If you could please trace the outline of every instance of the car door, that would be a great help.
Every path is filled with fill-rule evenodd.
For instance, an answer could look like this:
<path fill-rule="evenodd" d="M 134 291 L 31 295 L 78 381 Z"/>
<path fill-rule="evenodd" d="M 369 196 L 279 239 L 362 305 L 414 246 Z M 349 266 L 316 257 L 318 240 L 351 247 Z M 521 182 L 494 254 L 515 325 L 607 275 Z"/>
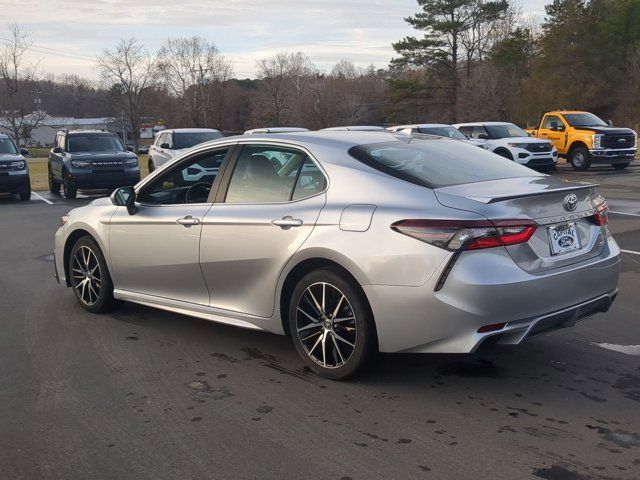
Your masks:
<path fill-rule="evenodd" d="M 562 153 L 566 152 L 565 137 L 566 126 L 560 117 L 555 115 L 545 115 L 538 131 L 538 138 L 550 140 L 561 154 Z"/>
<path fill-rule="evenodd" d="M 274 313 L 276 284 L 286 263 L 309 236 L 325 203 L 327 180 L 321 169 L 309 153 L 299 148 L 282 145 L 246 144 L 227 168 L 214 205 L 204 218 L 201 239 L 201 268 L 210 293 L 212 307 L 263 317 L 269 317 Z"/>
<path fill-rule="evenodd" d="M 213 199 L 210 195 L 219 182 L 218 173 L 231 148 L 227 146 L 191 155 L 176 165 L 170 167 L 139 188 L 136 194 L 136 206 L 138 210 L 134 215 L 130 215 L 125 207 L 118 207 L 110 221 L 110 248 L 111 268 L 115 287 L 122 290 L 201 305 L 209 305 L 209 294 L 200 267 L 199 252 L 202 221 L 211 207 Z"/>

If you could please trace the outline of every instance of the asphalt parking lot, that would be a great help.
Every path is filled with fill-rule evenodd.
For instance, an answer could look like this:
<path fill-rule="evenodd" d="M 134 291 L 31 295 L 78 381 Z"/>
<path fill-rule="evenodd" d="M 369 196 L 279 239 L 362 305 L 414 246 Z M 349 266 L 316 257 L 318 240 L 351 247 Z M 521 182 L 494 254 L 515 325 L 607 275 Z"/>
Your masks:
<path fill-rule="evenodd" d="M 0 479 L 424 479 L 636 479 L 640 477 L 640 191 L 640 163 L 622 171 L 599 168 L 576 174 L 564 165 L 552 175 L 600 184 L 611 208 L 610 227 L 624 252 L 619 296 L 610 311 L 585 320 L 573 328 L 535 339 L 515 348 L 500 347 L 467 356 L 441 355 L 383 355 L 367 374 L 349 382 L 330 382 L 305 370 L 286 337 L 247 331 L 131 304 L 105 317 L 88 314 L 77 304 L 71 291 L 60 287 L 53 277 L 52 242 L 61 214 L 90 200 L 86 197 L 70 200 L 39 191 L 29 203 L 0 197 L 0 322 Z"/>

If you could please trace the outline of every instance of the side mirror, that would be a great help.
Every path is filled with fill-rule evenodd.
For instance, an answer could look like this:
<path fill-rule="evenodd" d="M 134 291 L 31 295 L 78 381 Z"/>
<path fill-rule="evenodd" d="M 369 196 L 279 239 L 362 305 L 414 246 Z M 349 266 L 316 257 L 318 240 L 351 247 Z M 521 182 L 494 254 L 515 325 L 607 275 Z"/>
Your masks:
<path fill-rule="evenodd" d="M 607 123 L 609 127 L 613 127 L 613 123 L 612 120 L 609 119 L 607 122 Z"/>
<path fill-rule="evenodd" d="M 28 157 L 29 155 L 29 150 L 26 148 L 21 148 L 20 150 L 20 154 L 25 157 Z"/>
<path fill-rule="evenodd" d="M 483 133 L 479 134 L 477 138 L 480 139 L 484 140 L 488 140 L 488 138 L 489 138 L 487 134 Z"/>
<path fill-rule="evenodd" d="M 170 145 L 167 143 L 162 143 L 160 146 L 161 149 L 171 149 Z"/>
<path fill-rule="evenodd" d="M 133 186 L 129 186 L 127 187 L 122 187 L 118 188 L 112 193 L 110 197 L 112 204 L 119 206 L 125 206 L 130 216 L 137 213 L 138 209 L 135 205 L 135 191 Z"/>
<path fill-rule="evenodd" d="M 126 148 L 126 150 L 130 152 L 134 152 L 134 147 L 131 145 L 127 145 Z"/>
<path fill-rule="evenodd" d="M 52 150 L 53 153 L 57 154 L 61 154 L 63 153 L 63 149 L 60 147 L 54 147 Z"/>

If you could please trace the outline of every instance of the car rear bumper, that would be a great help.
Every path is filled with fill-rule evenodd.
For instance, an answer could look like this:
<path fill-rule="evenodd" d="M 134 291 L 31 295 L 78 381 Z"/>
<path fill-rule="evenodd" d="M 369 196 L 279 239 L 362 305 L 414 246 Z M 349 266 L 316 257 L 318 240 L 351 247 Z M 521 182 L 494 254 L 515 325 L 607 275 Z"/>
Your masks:
<path fill-rule="evenodd" d="M 28 189 L 30 185 L 30 179 L 29 175 L 25 173 L 21 174 L 12 174 L 7 172 L 7 173 L 0 175 L 0 193 L 17 193 L 22 192 Z"/>
<path fill-rule="evenodd" d="M 600 256 L 571 266 L 552 270 L 543 274 L 529 274 L 516 265 L 505 250 L 499 249 L 463 253 L 451 270 L 442 289 L 434 291 L 442 272 L 434 275 L 428 283 L 419 287 L 369 285 L 363 286 L 375 316 L 380 350 L 386 352 L 443 353 L 471 353 L 489 338 L 494 337 L 501 343 L 516 344 L 527 338 L 572 325 L 580 318 L 608 309 L 616 294 L 619 275 L 620 249 L 610 237 Z M 482 333 L 478 331 L 482 326 L 504 324 L 500 329 Z"/>
<path fill-rule="evenodd" d="M 590 159 L 592 163 L 604 163 L 608 164 L 617 163 L 628 163 L 634 160 L 636 156 L 637 150 L 635 147 L 630 149 L 593 149 L 589 150 L 590 154 Z"/>
<path fill-rule="evenodd" d="M 140 171 L 138 167 L 134 169 L 129 169 L 118 172 L 108 172 L 97 170 L 84 172 L 75 170 L 65 173 L 66 178 L 72 182 L 79 189 L 111 189 L 124 186 L 129 186 L 134 185 L 140 181 Z"/>

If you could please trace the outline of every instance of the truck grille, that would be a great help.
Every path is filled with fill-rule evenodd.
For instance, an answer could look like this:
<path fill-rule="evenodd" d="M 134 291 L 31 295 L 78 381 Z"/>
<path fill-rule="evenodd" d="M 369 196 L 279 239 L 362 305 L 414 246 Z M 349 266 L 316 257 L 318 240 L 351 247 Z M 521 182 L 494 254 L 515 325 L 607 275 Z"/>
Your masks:
<path fill-rule="evenodd" d="M 539 143 L 533 143 L 528 145 L 526 148 L 527 151 L 538 153 L 545 152 L 549 152 L 553 149 L 550 143 L 543 144 Z"/>
<path fill-rule="evenodd" d="M 602 146 L 605 148 L 616 149 L 635 148 L 635 135 L 631 134 L 621 134 L 619 135 L 604 135 L 602 142 Z"/>

